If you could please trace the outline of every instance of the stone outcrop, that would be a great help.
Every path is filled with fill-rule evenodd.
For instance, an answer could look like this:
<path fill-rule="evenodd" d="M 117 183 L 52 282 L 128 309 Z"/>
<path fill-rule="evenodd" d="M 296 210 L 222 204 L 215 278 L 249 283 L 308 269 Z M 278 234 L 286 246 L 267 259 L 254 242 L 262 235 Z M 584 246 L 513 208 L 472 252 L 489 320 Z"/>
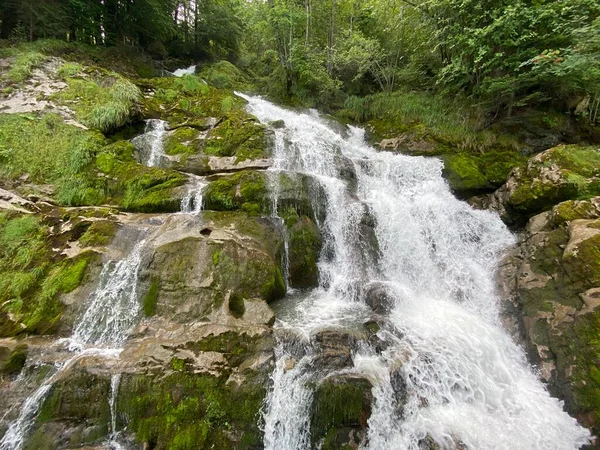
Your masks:
<path fill-rule="evenodd" d="M 600 307 L 600 196 L 586 201 L 572 200 L 560 203 L 548 211 L 532 217 L 522 235 L 519 246 L 506 256 L 500 266 L 500 276 L 503 281 L 504 298 L 509 301 L 507 310 L 508 324 L 516 336 L 523 339 L 532 361 L 536 365 L 543 380 L 547 382 L 552 393 L 565 400 L 565 407 L 586 425 L 597 429 L 600 409 L 596 399 L 600 396 L 600 385 L 597 381 L 597 360 L 600 349 L 598 345 Z"/>

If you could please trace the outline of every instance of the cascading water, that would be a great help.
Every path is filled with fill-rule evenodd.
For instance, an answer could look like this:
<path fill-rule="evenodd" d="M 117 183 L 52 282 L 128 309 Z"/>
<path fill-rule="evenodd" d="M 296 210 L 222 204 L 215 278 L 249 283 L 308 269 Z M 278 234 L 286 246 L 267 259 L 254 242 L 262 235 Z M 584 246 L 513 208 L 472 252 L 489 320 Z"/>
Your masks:
<path fill-rule="evenodd" d="M 189 174 L 188 175 L 192 180 L 190 185 L 186 194 L 182 199 L 181 204 L 181 212 L 183 213 L 197 215 L 202 211 L 203 194 L 204 190 L 208 185 L 208 183 L 205 178 Z"/>
<path fill-rule="evenodd" d="M 349 329 L 373 317 L 373 311 L 364 303 L 371 288 L 383 289 L 390 300 L 378 333 L 379 349 L 365 341 L 354 348 L 352 372 L 372 382 L 373 407 L 363 448 L 372 450 L 399 449 L 417 450 L 427 438 L 445 449 L 576 449 L 589 442 L 589 433 L 563 411 L 561 402 L 551 397 L 528 365 L 523 352 L 500 326 L 498 300 L 494 292 L 493 273 L 500 253 L 513 243 L 513 238 L 496 215 L 483 211 L 476 211 L 454 197 L 441 176 L 442 164 L 439 160 L 379 152 L 365 144 L 362 130 L 353 127 L 345 136 L 314 114 L 302 114 L 282 109 L 262 99 L 240 95 L 249 101 L 248 109 L 264 123 L 283 119 L 287 127 L 276 130 L 274 170 L 299 172 L 313 176 L 325 193 L 325 221 L 319 224 L 325 239 L 319 265 L 321 286 L 295 300 L 293 306 L 280 312 L 276 327 L 279 340 L 272 388 L 263 411 L 266 450 L 303 450 L 311 447 L 310 416 L 313 385 L 332 373 L 317 364 L 311 336 L 326 328 Z M 378 250 L 375 258 L 366 254 L 361 242 L 360 225 L 366 211 L 372 217 Z M 355 180 L 347 181 L 349 173 L 355 173 Z M 405 401 L 399 402 L 399 385 Z"/>
<path fill-rule="evenodd" d="M 146 123 L 144 134 L 138 136 L 131 140 L 131 141 L 141 154 L 143 163 L 150 167 L 159 166 L 164 155 L 164 141 L 167 132 L 166 127 L 167 123 L 165 121 L 158 119 L 148 119 Z"/>
<path fill-rule="evenodd" d="M 190 67 L 177 69 L 173 72 L 172 73 L 173 76 L 178 77 L 182 77 L 185 75 L 194 75 L 196 71 L 196 65 L 191 65 Z"/>
<path fill-rule="evenodd" d="M 76 362 L 85 357 L 96 356 L 115 358 L 120 354 L 123 343 L 134 325 L 141 309 L 137 296 L 137 280 L 141 259 L 141 254 L 145 241 L 141 240 L 135 246 L 128 257 L 118 262 L 111 261 L 105 264 L 101 273 L 98 286 L 88 299 L 88 307 L 69 339 L 69 350 L 73 354 L 63 363 L 58 365 L 53 373 L 23 404 L 19 417 L 12 423 L 0 442 L 0 450 L 19 450 L 34 424 L 37 413 L 43 401 L 55 382 L 59 380 Z M 116 394 L 116 386 L 111 383 L 112 389 L 111 400 Z M 111 438 L 116 437 L 115 423 L 114 419 Z M 114 448 L 121 448 L 114 440 L 109 444 Z"/>

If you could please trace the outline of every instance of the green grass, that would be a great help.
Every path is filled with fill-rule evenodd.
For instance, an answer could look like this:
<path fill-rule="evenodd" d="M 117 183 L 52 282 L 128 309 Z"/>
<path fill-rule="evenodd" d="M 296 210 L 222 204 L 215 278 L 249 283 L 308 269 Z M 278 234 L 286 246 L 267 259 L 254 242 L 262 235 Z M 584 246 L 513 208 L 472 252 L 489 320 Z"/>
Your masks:
<path fill-rule="evenodd" d="M 40 117 L 29 115 L 0 114 L 0 176 L 12 180 L 27 174 L 32 182 L 42 184 L 50 183 L 56 185 L 56 197 L 59 202 L 66 205 L 97 204 L 103 200 L 102 186 L 98 184 L 95 175 L 87 172 L 87 168 L 94 160 L 96 154 L 104 142 L 102 137 L 70 125 L 65 124 L 59 116 L 51 114 Z"/>
<path fill-rule="evenodd" d="M 9 336 L 25 332 L 47 332 L 55 326 L 62 312 L 62 306 L 58 298 L 59 294 L 73 291 L 82 281 L 88 264 L 94 253 L 84 253 L 73 259 L 62 259 L 53 253 L 48 227 L 37 216 L 0 213 L 0 336 Z"/>
<path fill-rule="evenodd" d="M 128 123 L 136 112 L 138 103 L 141 98 L 141 92 L 138 87 L 126 79 L 113 72 L 108 72 L 99 70 L 84 79 L 67 78 L 68 88 L 54 96 L 58 102 L 74 109 L 78 120 L 88 127 L 96 129 L 106 133 L 114 130 Z"/>
<path fill-rule="evenodd" d="M 83 66 L 77 63 L 66 62 L 59 67 L 57 71 L 57 76 L 63 80 L 74 77 L 81 73 L 83 69 Z"/>
<path fill-rule="evenodd" d="M 393 134 L 396 130 L 401 131 L 413 131 L 417 133 L 430 132 L 434 138 L 447 143 L 459 143 L 462 149 L 469 149 L 479 144 L 488 146 L 494 137 L 474 131 L 482 128 L 482 118 L 477 111 L 470 108 L 466 103 L 459 100 L 451 101 L 441 96 L 423 92 L 395 92 L 391 94 L 383 93 L 362 97 L 351 96 L 346 101 L 340 115 L 356 122 L 366 122 L 373 121 L 377 132 L 384 134 L 388 131 Z"/>
<path fill-rule="evenodd" d="M 15 62 L 11 68 L 6 74 L 6 78 L 13 83 L 21 83 L 30 77 L 33 70 L 41 64 L 46 58 L 44 55 L 36 51 L 28 51 L 30 52 L 21 53 L 17 55 Z"/>

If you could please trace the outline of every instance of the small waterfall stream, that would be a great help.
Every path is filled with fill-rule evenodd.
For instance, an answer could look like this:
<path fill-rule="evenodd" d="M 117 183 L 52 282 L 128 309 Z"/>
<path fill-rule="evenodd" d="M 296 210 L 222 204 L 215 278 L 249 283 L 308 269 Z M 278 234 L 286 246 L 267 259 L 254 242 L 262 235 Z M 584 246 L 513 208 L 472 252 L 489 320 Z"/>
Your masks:
<path fill-rule="evenodd" d="M 314 385 L 335 372 L 318 364 L 313 338 L 321 329 L 352 330 L 373 317 L 373 311 L 366 304 L 372 291 L 384 292 L 388 303 L 383 313 L 379 311 L 378 346 L 363 341 L 352 350 L 353 366 L 346 370 L 372 382 L 373 408 L 368 424 L 368 434 L 360 447 L 371 450 L 399 449 L 419 450 L 427 439 L 435 441 L 441 448 L 553 450 L 577 449 L 589 442 L 589 432 L 563 411 L 561 402 L 551 397 L 526 361 L 524 353 L 500 326 L 498 299 L 494 291 L 493 274 L 500 254 L 515 241 L 498 217 L 488 212 L 475 210 L 454 197 L 442 177 L 441 161 L 376 151 L 365 143 L 363 130 L 338 131 L 315 113 L 297 113 L 276 106 L 260 98 L 241 95 L 249 102 L 248 110 L 264 123 L 283 119 L 287 127 L 277 130 L 273 170 L 298 172 L 313 177 L 325 193 L 326 219 L 319 225 L 325 240 L 319 264 L 320 287 L 283 301 L 275 327 L 279 341 L 272 386 L 263 413 L 266 450 L 303 450 L 311 448 L 310 415 Z M 378 249 L 376 258 L 367 252 L 359 229 L 364 215 L 371 215 Z"/>
<path fill-rule="evenodd" d="M 161 162 L 161 158 L 165 157 L 164 150 L 164 141 L 167 132 L 166 127 L 167 123 L 163 120 L 157 119 L 147 119 L 144 133 L 136 137 L 131 141 L 136 148 L 140 150 L 142 161 L 145 165 L 152 167 L 159 166 Z"/>

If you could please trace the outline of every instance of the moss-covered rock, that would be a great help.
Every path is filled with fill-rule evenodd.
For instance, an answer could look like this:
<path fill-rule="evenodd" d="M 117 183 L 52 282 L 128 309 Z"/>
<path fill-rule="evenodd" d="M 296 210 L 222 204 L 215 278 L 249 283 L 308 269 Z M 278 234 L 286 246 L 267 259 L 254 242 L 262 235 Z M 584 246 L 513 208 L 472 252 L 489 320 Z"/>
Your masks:
<path fill-rule="evenodd" d="M 244 214 L 214 213 L 207 212 L 202 235 L 183 236 L 158 247 L 152 255 L 150 264 L 142 275 L 150 281 L 146 294 L 148 312 L 171 320 L 183 322 L 205 318 L 218 309 L 227 301 L 233 315 L 244 316 L 243 299 L 262 299 L 269 302 L 283 296 L 286 290 L 282 274 L 281 263 L 282 240 L 270 222 L 252 218 Z"/>
<path fill-rule="evenodd" d="M 121 383 L 117 402 L 120 420 L 118 428 L 126 428 L 135 434 L 137 442 L 150 448 L 191 450 L 202 449 L 250 449 L 260 445 L 261 437 L 258 425 L 259 415 L 266 391 L 262 384 L 250 381 L 237 388 L 226 384 L 226 378 L 220 378 L 208 375 L 196 375 L 185 370 L 185 364 L 174 363 L 179 370 L 175 373 L 167 376 L 124 376 Z"/>
<path fill-rule="evenodd" d="M 248 159 L 254 159 L 263 158 L 268 155 L 268 147 L 265 134 L 265 127 L 254 118 L 246 113 L 242 110 L 233 110 L 224 117 L 215 128 L 211 130 L 208 134 L 204 149 L 204 153 L 208 155 L 219 156 L 236 156 L 236 161 L 242 161 Z"/>
<path fill-rule="evenodd" d="M 5 375 L 15 375 L 20 373 L 26 362 L 28 353 L 28 347 L 24 344 L 20 344 L 11 350 L 2 346 L 0 349 L 0 374 Z"/>
<path fill-rule="evenodd" d="M 571 199 L 581 199 L 590 198 L 600 193 L 600 149 L 593 147 L 585 147 L 574 145 L 562 145 L 546 151 L 530 159 L 525 168 L 513 172 L 506 187 L 507 195 L 506 203 L 519 214 L 529 215 L 549 209 L 559 202 Z"/>
<path fill-rule="evenodd" d="M 52 385 L 48 394 L 43 401 L 36 419 L 34 430 L 25 443 L 24 448 L 30 450 L 42 448 L 75 448 L 85 444 L 101 443 L 108 434 L 110 423 L 110 407 L 109 402 L 111 385 L 109 377 L 94 375 L 80 369 L 76 369 Z"/>
<path fill-rule="evenodd" d="M 372 398 L 370 382 L 366 379 L 347 376 L 341 376 L 325 379 L 317 388 L 314 395 L 311 417 L 311 438 L 314 444 L 324 438 L 323 450 L 331 450 L 343 448 L 353 448 L 364 443 L 366 436 L 367 422 L 370 416 Z"/>
<path fill-rule="evenodd" d="M 166 136 L 164 146 L 164 152 L 168 155 L 176 155 L 193 153 L 197 151 L 199 144 L 198 139 L 201 131 L 195 128 L 182 126 L 175 129 Z"/>
<path fill-rule="evenodd" d="M 299 288 L 313 287 L 318 285 L 318 269 L 317 265 L 322 245 L 321 237 L 318 229 L 316 225 L 309 217 L 303 216 L 298 216 L 296 209 L 291 208 L 280 214 L 284 219 L 285 224 L 288 230 L 289 248 L 288 246 L 289 272 L 289 280 L 292 287 Z"/>
<path fill-rule="evenodd" d="M 268 211 L 270 205 L 266 181 L 266 174 L 254 171 L 243 171 L 238 173 L 219 178 L 211 182 L 204 192 L 203 199 L 205 209 L 219 211 L 227 211 L 240 210 L 253 215 L 263 214 Z"/>
<path fill-rule="evenodd" d="M 568 411 L 576 416 L 585 424 L 597 431 L 600 417 L 600 384 L 597 377 L 600 352 L 597 342 L 600 331 L 599 308 L 600 302 L 600 217 L 598 213 L 599 197 L 589 201 L 573 200 L 561 203 L 547 212 L 531 218 L 520 248 L 519 264 L 515 273 L 516 294 L 530 353 L 540 369 L 541 377 L 548 382 L 552 393 L 564 399 Z"/>
<path fill-rule="evenodd" d="M 148 167 L 138 163 L 134 159 L 135 149 L 129 141 L 118 141 L 104 148 L 96 157 L 96 164 L 100 172 L 104 174 L 105 188 L 110 200 L 122 206 L 125 210 L 144 212 L 174 212 L 179 211 L 182 197 L 186 194 L 179 187 L 186 183 L 187 177 L 173 170 L 154 167 Z"/>

